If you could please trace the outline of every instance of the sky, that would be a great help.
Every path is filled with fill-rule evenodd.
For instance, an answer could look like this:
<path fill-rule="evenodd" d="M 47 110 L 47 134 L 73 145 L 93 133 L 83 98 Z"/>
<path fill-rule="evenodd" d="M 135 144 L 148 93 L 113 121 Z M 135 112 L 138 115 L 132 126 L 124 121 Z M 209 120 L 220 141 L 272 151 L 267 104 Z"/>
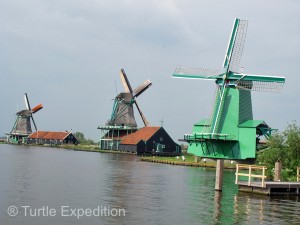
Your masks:
<path fill-rule="evenodd" d="M 208 0 L 91 0 L 0 0 L 0 91 L 1 95 L 0 126 L 0 137 L 12 129 L 16 112 L 25 108 L 23 94 L 27 93 L 32 107 L 40 103 L 44 105 L 43 109 L 33 115 L 39 130 L 84 132 L 85 137 L 98 141 L 100 137 L 99 125 L 104 125 L 111 115 L 114 97 L 123 90 L 119 76 L 120 69 L 124 68 L 131 84 L 134 88 L 147 79 L 151 80 L 152 86 L 136 99 L 140 107 L 152 126 L 162 125 L 175 141 L 191 131 L 194 123 L 204 118 L 208 118 L 211 110 L 215 88 L 214 81 L 174 79 L 172 75 L 177 65 L 216 69 L 221 69 L 231 30 L 235 18 L 249 20 L 246 42 L 241 64 L 244 68 L 244 73 L 269 75 L 286 77 L 286 83 L 281 93 L 253 92 L 252 97 L 254 119 L 264 120 L 268 125 L 281 131 L 285 129 L 288 123 L 295 121 L 299 124 L 300 118 L 299 98 L 300 94 L 298 65 L 300 61 L 300 0 L 263 0 L 259 1 L 247 0 L 230 0 L 226 1 Z M 143 124 L 136 110 L 135 115 L 139 126 Z"/>

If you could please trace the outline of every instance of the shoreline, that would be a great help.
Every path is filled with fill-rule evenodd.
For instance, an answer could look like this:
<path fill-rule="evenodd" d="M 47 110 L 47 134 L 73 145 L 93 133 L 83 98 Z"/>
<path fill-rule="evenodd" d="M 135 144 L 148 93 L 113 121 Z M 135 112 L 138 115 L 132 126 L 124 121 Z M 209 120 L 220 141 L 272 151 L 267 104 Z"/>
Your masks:
<path fill-rule="evenodd" d="M 140 161 L 145 162 L 158 163 L 163 164 L 167 164 L 181 166 L 199 167 L 216 168 L 216 162 L 212 161 L 208 162 L 195 162 L 195 157 L 194 155 L 186 154 L 181 155 L 184 156 L 186 160 L 182 160 L 182 157 L 177 158 L 176 156 L 172 157 L 158 156 L 142 156 L 144 155 L 139 156 Z M 89 152 L 106 153 L 119 154 L 134 155 L 138 155 L 135 153 L 122 151 L 112 150 L 103 150 L 98 148 L 98 146 L 94 145 L 40 145 L 29 144 L 24 146 L 47 147 L 61 149 L 77 151 Z M 224 169 L 231 169 L 229 170 L 236 169 L 236 168 L 235 164 L 225 163 L 224 164 Z"/>
<path fill-rule="evenodd" d="M 175 165 L 182 166 L 199 167 L 216 168 L 216 166 L 217 164 L 213 162 L 197 162 L 187 161 L 183 161 L 179 159 L 176 159 L 176 157 L 173 158 L 176 160 L 168 159 L 164 159 L 164 157 L 157 158 L 149 157 L 141 157 L 140 160 L 146 162 L 156 163 L 165 164 Z M 224 169 L 226 169 L 235 170 L 236 168 L 235 164 L 232 164 L 224 163 Z"/>

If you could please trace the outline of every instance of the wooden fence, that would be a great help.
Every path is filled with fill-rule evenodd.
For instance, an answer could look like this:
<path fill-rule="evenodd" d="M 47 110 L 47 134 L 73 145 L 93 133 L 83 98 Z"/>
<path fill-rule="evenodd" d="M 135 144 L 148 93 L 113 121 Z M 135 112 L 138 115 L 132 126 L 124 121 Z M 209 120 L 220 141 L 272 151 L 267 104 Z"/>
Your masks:
<path fill-rule="evenodd" d="M 251 186 L 252 178 L 257 178 L 261 179 L 261 187 L 264 187 L 265 180 L 266 176 L 265 177 L 265 172 L 267 168 L 266 166 L 249 165 L 241 164 L 237 164 L 236 167 L 236 179 L 235 184 L 239 184 L 239 176 L 248 177 L 248 186 Z M 244 171 L 246 170 L 246 174 L 245 172 L 241 172 L 241 170 Z M 254 173 L 253 173 L 254 171 L 259 171 Z M 260 174 L 257 174 L 258 173 Z"/>

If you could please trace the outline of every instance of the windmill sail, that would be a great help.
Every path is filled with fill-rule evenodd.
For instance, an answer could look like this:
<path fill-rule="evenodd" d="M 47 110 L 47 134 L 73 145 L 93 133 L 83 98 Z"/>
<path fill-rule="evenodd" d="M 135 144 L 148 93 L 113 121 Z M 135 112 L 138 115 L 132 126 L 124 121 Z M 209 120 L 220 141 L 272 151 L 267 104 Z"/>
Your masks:
<path fill-rule="evenodd" d="M 28 98 L 27 93 L 25 93 L 24 97 L 26 109 L 28 110 L 32 110 L 31 109 Z"/>
<path fill-rule="evenodd" d="M 248 22 L 247 20 L 241 20 L 236 18 L 233 27 L 231 35 L 229 41 L 223 65 L 223 68 L 227 68 L 227 70 L 234 72 L 240 72 L 240 63 L 244 47 L 244 45 L 246 37 Z"/>
<path fill-rule="evenodd" d="M 177 66 L 173 75 L 173 77 L 183 78 L 196 79 L 215 79 L 219 77 L 217 76 L 223 75 L 219 73 L 219 70 L 213 69 L 196 68 L 192 67 L 181 66 Z"/>
<path fill-rule="evenodd" d="M 36 106 L 31 110 L 33 114 L 37 112 L 43 108 L 43 105 L 41 104 L 39 104 Z"/>
<path fill-rule="evenodd" d="M 149 124 L 148 120 L 146 118 L 142 112 L 140 108 L 137 103 L 136 101 L 135 104 L 139 112 L 145 126 L 148 126 Z"/>
<path fill-rule="evenodd" d="M 120 74 L 121 81 L 123 86 L 125 90 L 125 92 L 130 92 L 132 94 L 133 91 L 130 84 L 124 69 L 121 69 Z"/>
<path fill-rule="evenodd" d="M 246 81 L 240 80 L 242 81 L 238 81 L 236 85 L 236 88 L 242 90 L 254 91 L 265 92 L 279 92 L 283 89 L 284 83 L 269 82 L 259 81 Z"/>
<path fill-rule="evenodd" d="M 151 81 L 149 80 L 144 81 L 139 87 L 138 87 L 133 91 L 134 95 L 134 97 L 137 97 L 152 85 Z"/>

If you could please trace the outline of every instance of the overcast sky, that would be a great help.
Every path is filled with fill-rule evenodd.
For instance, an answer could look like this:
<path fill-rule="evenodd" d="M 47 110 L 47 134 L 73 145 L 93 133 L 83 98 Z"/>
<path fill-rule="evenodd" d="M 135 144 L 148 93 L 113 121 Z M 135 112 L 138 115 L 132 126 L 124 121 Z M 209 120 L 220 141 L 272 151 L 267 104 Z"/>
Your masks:
<path fill-rule="evenodd" d="M 146 79 L 150 79 L 154 85 L 136 99 L 151 125 L 159 126 L 163 117 L 163 126 L 175 140 L 190 132 L 194 123 L 204 118 L 208 118 L 211 110 L 215 85 L 213 81 L 176 79 L 171 77 L 177 65 L 183 65 L 216 69 L 221 69 L 234 18 L 245 19 L 249 21 L 246 43 L 241 64 L 245 73 L 286 76 L 286 84 L 280 94 L 273 93 L 253 92 L 253 103 L 254 119 L 262 119 L 272 127 L 282 130 L 293 120 L 300 121 L 299 97 L 300 93 L 299 83 L 300 45 L 300 0 L 268 0 L 252 1 L 230 0 L 224 1 L 202 0 L 106 0 L 0 0 L 0 78 L 1 92 L 0 129 L 1 135 L 10 131 L 13 125 L 16 111 L 25 108 L 23 96 L 26 91 L 32 107 L 41 102 L 45 107 L 34 116 L 39 130 L 60 131 L 69 130 L 83 132 L 87 138 L 99 140 L 100 132 L 97 127 L 104 124 L 109 118 L 112 110 L 113 98 L 123 90 L 119 77 L 120 68 L 124 68 L 131 83 L 134 88 Z M 138 124 L 142 126 L 139 114 L 135 111 Z"/>

